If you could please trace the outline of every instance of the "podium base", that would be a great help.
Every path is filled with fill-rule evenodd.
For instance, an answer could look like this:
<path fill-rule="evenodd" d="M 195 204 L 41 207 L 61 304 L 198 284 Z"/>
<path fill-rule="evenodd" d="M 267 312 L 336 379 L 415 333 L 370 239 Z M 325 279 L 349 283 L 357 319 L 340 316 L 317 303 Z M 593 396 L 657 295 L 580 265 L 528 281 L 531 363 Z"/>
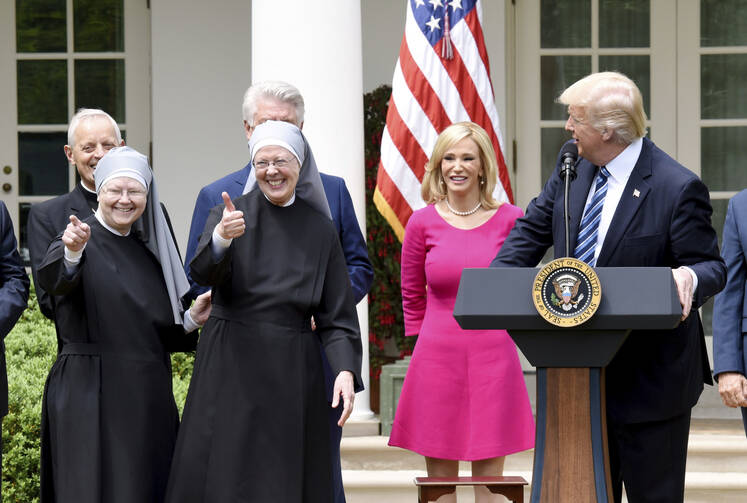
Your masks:
<path fill-rule="evenodd" d="M 531 503 L 610 503 L 612 499 L 607 446 L 606 413 L 604 394 L 604 369 L 598 367 L 586 368 L 537 368 L 537 422 Z"/>

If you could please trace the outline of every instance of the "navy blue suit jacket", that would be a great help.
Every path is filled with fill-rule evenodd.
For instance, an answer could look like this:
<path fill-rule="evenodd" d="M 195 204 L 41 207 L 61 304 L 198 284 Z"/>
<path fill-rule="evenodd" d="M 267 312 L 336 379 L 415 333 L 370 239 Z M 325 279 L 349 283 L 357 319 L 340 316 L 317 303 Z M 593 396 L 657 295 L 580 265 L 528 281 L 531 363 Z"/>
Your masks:
<path fill-rule="evenodd" d="M 0 200 L 0 342 L 2 346 L 0 354 L 0 418 L 8 413 L 8 394 L 4 339 L 13 327 L 27 306 L 30 282 L 21 261 L 17 248 L 17 244 L 10 216 L 4 203 Z"/>
<path fill-rule="evenodd" d="M 714 375 L 725 372 L 738 372 L 745 376 L 747 367 L 747 349 L 744 343 L 744 337 L 747 330 L 747 300 L 745 296 L 745 287 L 747 283 L 747 259 L 745 255 L 747 248 L 747 190 L 743 190 L 732 198 L 729 203 L 724 227 L 721 253 L 727 265 L 727 277 L 726 288 L 715 298 L 713 320 Z"/>
<path fill-rule="evenodd" d="M 352 201 L 343 179 L 335 176 L 320 174 L 332 217 L 342 246 L 353 290 L 355 303 L 358 303 L 370 290 L 373 279 L 373 268 L 368 256 L 366 244 L 356 218 Z M 225 191 L 233 200 L 241 195 L 251 169 L 251 163 L 242 169 L 232 173 L 202 188 L 198 195 L 192 218 L 185 260 L 185 270 L 193 287 L 190 293 L 193 298 L 208 289 L 198 285 L 190 277 L 189 265 L 194 255 L 210 211 L 214 207 L 223 203 L 221 193 Z"/>
<path fill-rule="evenodd" d="M 608 413 L 616 422 L 629 423 L 663 420 L 686 412 L 696 403 L 705 383 L 712 383 L 698 307 L 723 288 L 726 278 L 726 268 L 719 254 L 716 234 L 709 220 L 712 212 L 707 188 L 697 176 L 682 166 L 644 137 L 642 150 L 618 204 L 597 261 L 597 267 L 690 267 L 699 279 L 689 317 L 672 331 L 633 331 L 606 370 L 606 396 Z M 563 218 L 564 194 L 558 164 L 539 196 L 529 204 L 525 216 L 519 219 L 491 265 L 495 267 L 532 267 L 538 264 L 546 250 L 555 243 L 555 258 L 564 256 L 565 234 Z M 570 214 L 570 250 L 574 249 L 582 213 L 597 167 L 581 157 L 577 166 L 578 178 L 572 182 L 569 196 Z"/>

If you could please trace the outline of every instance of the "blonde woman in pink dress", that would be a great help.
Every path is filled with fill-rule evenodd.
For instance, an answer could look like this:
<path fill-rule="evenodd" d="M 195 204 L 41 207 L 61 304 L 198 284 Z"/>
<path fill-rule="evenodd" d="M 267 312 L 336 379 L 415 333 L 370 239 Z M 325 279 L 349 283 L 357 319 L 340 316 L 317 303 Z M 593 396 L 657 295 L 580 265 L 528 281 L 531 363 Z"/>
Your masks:
<path fill-rule="evenodd" d="M 516 347 L 504 330 L 465 331 L 459 327 L 452 315 L 462 269 L 466 267 L 488 267 L 522 211 L 511 204 L 498 202 L 491 197 L 497 181 L 496 158 L 490 139 L 482 128 L 471 122 L 452 124 L 439 135 L 422 184 L 422 195 L 428 206 L 413 213 L 407 225 L 402 250 L 402 292 L 406 335 L 419 336 L 400 396 L 389 444 L 416 452 L 424 456 L 428 475 L 434 477 L 457 477 L 459 460 L 471 461 L 473 477 L 502 475 L 505 455 L 532 448 L 534 444 L 534 422 Z M 501 501 L 483 487 L 475 487 L 475 498 L 478 503 Z M 438 502 L 455 502 L 456 495 L 444 495 Z"/>

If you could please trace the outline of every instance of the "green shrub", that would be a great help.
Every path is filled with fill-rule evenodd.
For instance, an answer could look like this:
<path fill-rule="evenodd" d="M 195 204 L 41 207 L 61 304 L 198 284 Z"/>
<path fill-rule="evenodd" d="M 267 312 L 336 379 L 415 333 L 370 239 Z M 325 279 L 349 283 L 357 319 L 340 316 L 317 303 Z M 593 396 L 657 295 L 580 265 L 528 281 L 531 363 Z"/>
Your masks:
<path fill-rule="evenodd" d="M 4 502 L 30 503 L 39 501 L 40 418 L 43 389 L 47 374 L 55 359 L 57 348 L 54 325 L 40 313 L 33 290 L 29 300 L 29 306 L 15 327 L 5 339 L 9 392 L 8 401 L 9 412 L 2 422 L 3 461 L 2 472 L 2 493 Z"/>
<path fill-rule="evenodd" d="M 15 327 L 5 339 L 9 392 L 9 413 L 2 421 L 3 464 L 2 469 L 2 495 L 4 503 L 33 503 L 39 501 L 40 486 L 39 473 L 41 404 L 44 386 L 48 372 L 56 358 L 57 346 L 54 325 L 41 314 L 32 286 L 28 307 Z M 174 395 L 180 411 L 182 410 L 192 372 L 193 354 L 175 354 L 172 358 Z"/>

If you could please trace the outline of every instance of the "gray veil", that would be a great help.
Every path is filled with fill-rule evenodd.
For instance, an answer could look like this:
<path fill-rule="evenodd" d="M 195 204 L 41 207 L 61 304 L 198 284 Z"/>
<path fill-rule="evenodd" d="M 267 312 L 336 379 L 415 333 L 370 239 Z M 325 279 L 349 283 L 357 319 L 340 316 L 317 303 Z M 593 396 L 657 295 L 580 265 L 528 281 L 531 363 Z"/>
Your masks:
<path fill-rule="evenodd" d="M 110 179 L 125 176 L 144 182 L 148 193 L 145 211 L 133 226 L 132 231 L 138 233 L 143 242 L 160 263 L 172 308 L 175 323 L 183 325 L 181 299 L 190 288 L 182 263 L 161 205 L 153 175 L 146 156 L 127 146 L 112 148 L 99 162 L 94 173 L 97 194 L 103 184 Z"/>
<path fill-rule="evenodd" d="M 255 127 L 249 142 L 249 148 L 252 161 L 258 150 L 264 146 L 271 145 L 279 145 L 290 149 L 299 161 L 301 165 L 298 181 L 295 190 L 296 197 L 300 198 L 331 219 L 331 214 L 322 183 L 313 154 L 307 141 L 300 129 L 291 123 L 280 121 L 267 121 Z M 256 187 L 256 179 L 254 175 L 254 167 L 252 169 L 243 193 L 248 193 Z"/>

